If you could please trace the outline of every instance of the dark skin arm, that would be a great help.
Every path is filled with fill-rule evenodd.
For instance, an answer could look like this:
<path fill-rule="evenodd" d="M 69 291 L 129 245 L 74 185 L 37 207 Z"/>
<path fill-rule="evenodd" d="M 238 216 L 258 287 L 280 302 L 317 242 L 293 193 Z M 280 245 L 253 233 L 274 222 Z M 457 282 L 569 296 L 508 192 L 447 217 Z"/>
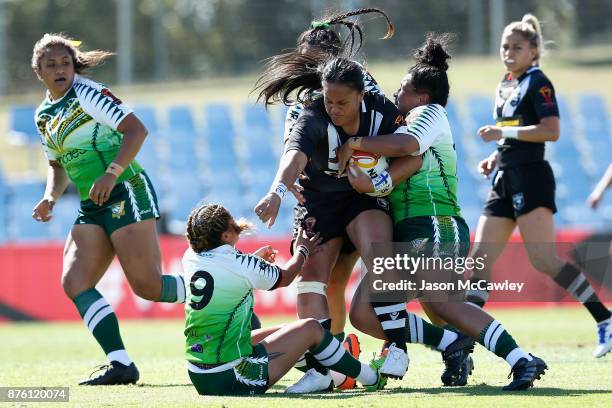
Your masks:
<path fill-rule="evenodd" d="M 132 113 L 123 119 L 117 128 L 117 131 L 123 134 L 123 140 L 120 148 L 114 161 L 125 169 L 134 159 L 139 151 L 148 133 L 147 129 L 137 116 Z M 104 173 L 92 186 L 89 193 L 89 198 L 95 203 L 101 206 L 108 199 L 117 179 L 114 174 Z"/>

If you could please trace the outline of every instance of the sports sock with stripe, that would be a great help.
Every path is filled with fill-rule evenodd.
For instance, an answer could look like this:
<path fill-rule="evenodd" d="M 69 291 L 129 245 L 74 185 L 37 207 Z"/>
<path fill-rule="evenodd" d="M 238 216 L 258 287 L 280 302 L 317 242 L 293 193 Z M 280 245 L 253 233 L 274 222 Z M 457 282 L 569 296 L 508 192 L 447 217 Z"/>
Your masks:
<path fill-rule="evenodd" d="M 91 288 L 77 295 L 73 300 L 85 324 L 93 335 L 98 343 L 102 348 L 110 361 L 117 361 L 125 365 L 130 365 L 132 362 L 125 350 L 121 337 L 117 318 L 111 307 L 102 295 L 95 288 Z"/>
<path fill-rule="evenodd" d="M 588 281 L 585 275 L 572 264 L 566 263 L 554 279 L 557 284 L 563 288 L 575 298 L 582 303 L 593 317 L 597 323 L 606 320 L 612 316 L 611 312 L 602 303 L 597 296 L 594 289 Z"/>
<path fill-rule="evenodd" d="M 373 308 L 381 325 L 389 343 L 395 343 L 395 346 L 405 351 L 406 351 L 406 344 L 408 341 L 406 334 L 406 327 L 407 323 L 406 319 L 408 316 L 405 303 L 381 302 L 370 302 Z"/>
<path fill-rule="evenodd" d="M 162 284 L 161 293 L 158 302 L 173 303 L 185 303 L 185 286 L 184 281 L 182 276 L 178 275 L 161 275 Z"/>
<path fill-rule="evenodd" d="M 377 373 L 372 368 L 356 359 L 343 347 L 342 343 L 335 338 L 329 331 L 325 330 L 322 341 L 315 347 L 311 349 L 311 353 L 318 362 L 329 369 L 333 370 L 355 379 L 362 384 L 367 385 L 374 384 L 377 380 Z"/>
<path fill-rule="evenodd" d="M 494 354 L 506 360 L 512 368 L 520 358 L 525 358 L 530 361 L 532 357 L 518 346 L 512 337 L 498 321 L 494 320 L 481 330 L 477 341 Z"/>
<path fill-rule="evenodd" d="M 424 344 L 440 351 L 444 351 L 449 344 L 456 340 L 458 336 L 455 332 L 438 327 L 426 321 L 417 315 L 412 313 L 408 313 L 407 316 L 405 328 L 406 337 L 410 343 Z"/>

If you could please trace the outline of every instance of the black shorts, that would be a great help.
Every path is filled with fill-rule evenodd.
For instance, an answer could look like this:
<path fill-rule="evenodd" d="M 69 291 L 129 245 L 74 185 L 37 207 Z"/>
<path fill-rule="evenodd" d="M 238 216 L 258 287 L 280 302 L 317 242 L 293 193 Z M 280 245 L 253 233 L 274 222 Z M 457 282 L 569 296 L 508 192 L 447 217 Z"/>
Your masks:
<path fill-rule="evenodd" d="M 520 216 L 526 214 L 539 207 L 549 208 L 554 213 L 558 212 L 555 202 L 555 179 L 552 169 L 547 161 L 542 161 L 536 163 L 524 165 L 518 167 L 501 169 L 496 172 L 493 178 L 492 187 L 484 207 L 483 215 L 509 218 L 515 220 Z"/>
<path fill-rule="evenodd" d="M 390 216 L 390 205 L 386 199 L 374 197 L 352 191 L 327 193 L 311 192 L 304 191 L 306 201 L 305 205 L 297 204 L 294 210 L 293 237 L 291 244 L 291 251 L 293 247 L 293 243 L 297 235 L 298 228 L 302 226 L 308 233 L 320 233 L 324 242 L 339 237 L 343 237 L 343 246 L 340 253 L 349 254 L 355 252 L 355 247 L 348 237 L 345 229 L 355 217 L 365 211 L 374 209 L 383 211 Z"/>

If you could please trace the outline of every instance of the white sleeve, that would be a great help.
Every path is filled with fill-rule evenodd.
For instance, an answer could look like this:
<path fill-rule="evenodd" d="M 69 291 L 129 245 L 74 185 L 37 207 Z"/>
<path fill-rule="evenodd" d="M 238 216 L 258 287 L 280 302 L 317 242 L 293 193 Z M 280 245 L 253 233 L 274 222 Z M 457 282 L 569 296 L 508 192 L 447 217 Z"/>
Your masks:
<path fill-rule="evenodd" d="M 236 261 L 240 266 L 244 276 L 255 289 L 269 290 L 274 289 L 281 278 L 281 273 L 279 267 L 270 263 L 259 257 L 252 254 L 237 254 Z"/>
<path fill-rule="evenodd" d="M 300 113 L 303 109 L 303 105 L 301 103 L 297 103 L 289 107 L 287 111 L 284 124 L 284 128 L 283 143 L 286 144 L 290 137 L 291 132 L 298 118 Z"/>
<path fill-rule="evenodd" d="M 124 118 L 128 116 L 133 111 L 129 107 L 116 97 L 104 86 L 93 81 L 81 78 L 75 82 L 74 87 L 80 104 L 84 111 L 90 115 L 94 120 L 111 128 L 117 131 L 117 128 Z"/>
<path fill-rule="evenodd" d="M 447 119 L 444 111 L 442 107 L 434 104 L 429 104 L 419 110 L 420 106 L 414 109 L 419 109 L 417 112 L 411 112 L 408 118 L 407 133 L 415 137 L 419 144 L 419 150 L 412 155 L 421 155 L 431 147 L 435 143 L 436 139 L 443 131 L 443 126 Z"/>

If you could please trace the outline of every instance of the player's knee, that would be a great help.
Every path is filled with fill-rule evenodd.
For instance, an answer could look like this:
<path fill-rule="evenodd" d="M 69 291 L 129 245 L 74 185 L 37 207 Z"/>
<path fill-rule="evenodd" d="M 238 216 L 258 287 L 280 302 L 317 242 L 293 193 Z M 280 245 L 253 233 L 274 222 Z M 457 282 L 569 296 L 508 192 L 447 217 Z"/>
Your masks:
<path fill-rule="evenodd" d="M 534 255 L 530 257 L 530 261 L 533 267 L 537 270 L 546 274 L 550 275 L 554 275 L 559 269 L 555 257 L 547 257 L 539 255 Z"/>
<path fill-rule="evenodd" d="M 364 332 L 365 330 L 365 324 L 363 318 L 361 317 L 362 315 L 357 308 L 352 308 L 349 312 L 349 320 L 352 326 L 358 330 Z"/>
<path fill-rule="evenodd" d="M 161 282 L 153 281 L 145 279 L 138 279 L 130 281 L 130 285 L 135 294 L 140 297 L 147 300 L 155 301 L 159 299 L 161 292 Z"/>
<path fill-rule="evenodd" d="M 88 288 L 83 279 L 73 272 L 68 271 L 63 274 L 61 278 L 61 284 L 63 289 L 65 293 L 70 299 L 74 299 L 78 294 L 84 291 Z"/>

